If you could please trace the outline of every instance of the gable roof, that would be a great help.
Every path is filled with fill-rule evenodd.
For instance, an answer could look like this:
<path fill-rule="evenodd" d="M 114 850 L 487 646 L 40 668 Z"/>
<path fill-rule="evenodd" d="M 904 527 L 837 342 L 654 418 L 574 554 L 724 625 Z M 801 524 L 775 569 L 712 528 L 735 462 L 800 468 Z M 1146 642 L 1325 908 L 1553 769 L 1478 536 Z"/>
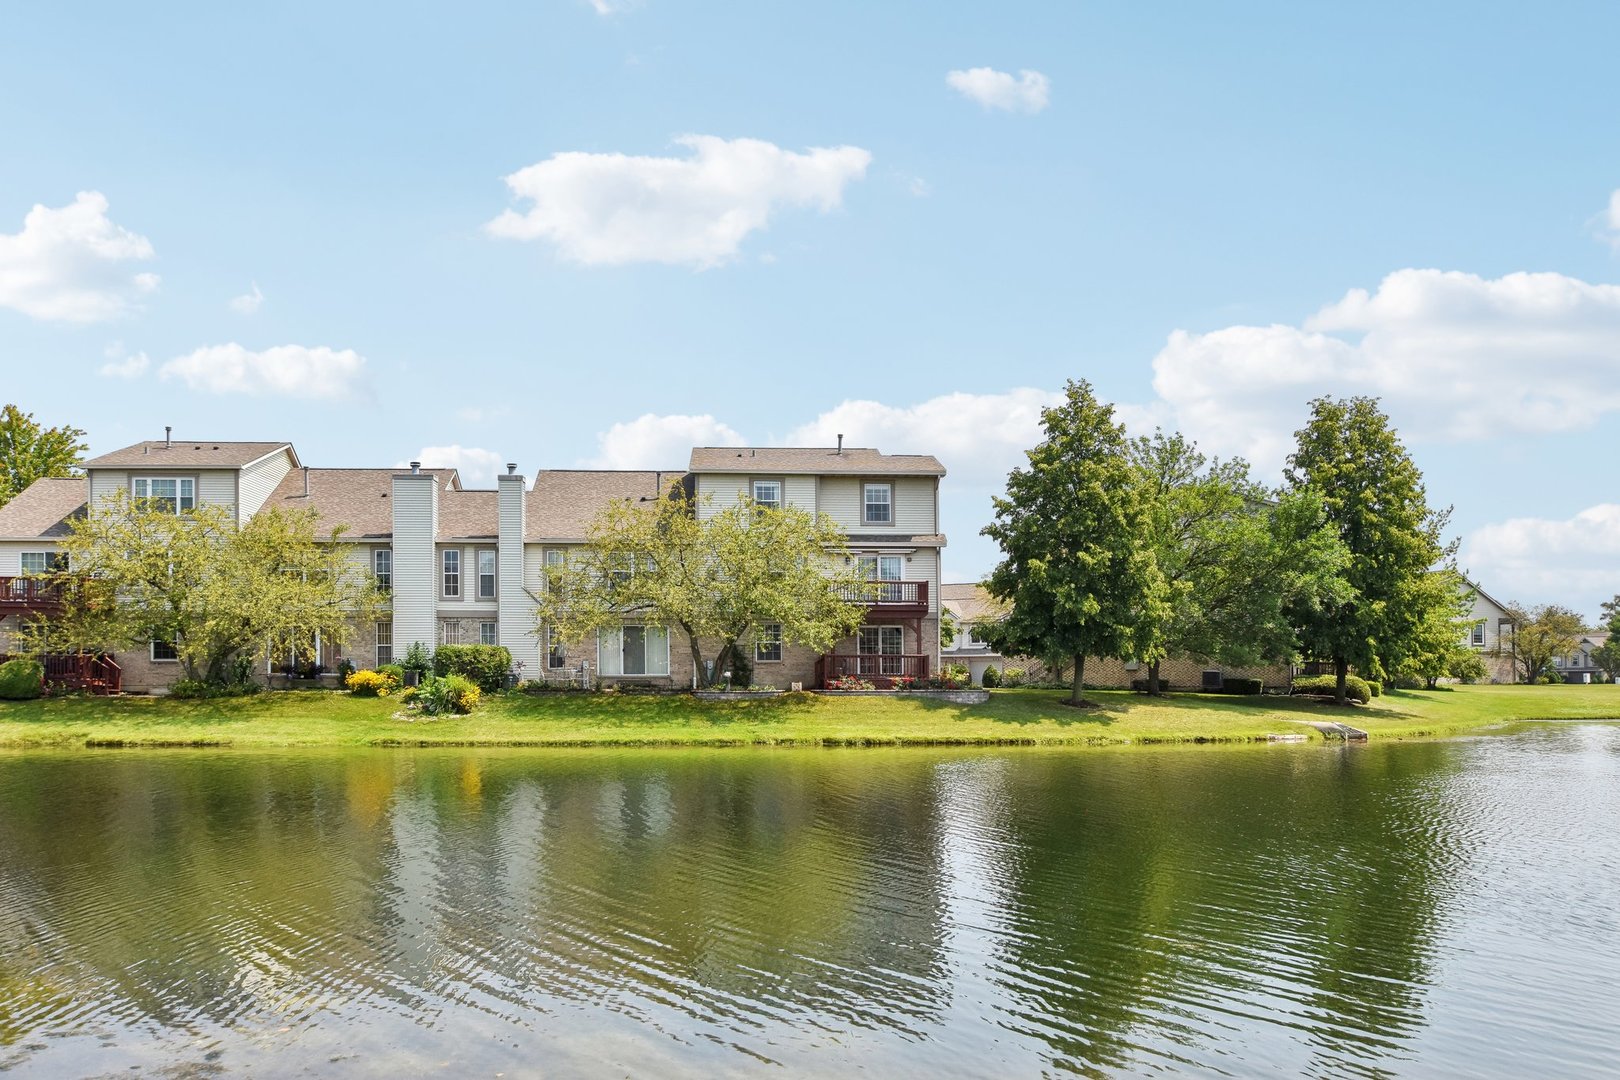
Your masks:
<path fill-rule="evenodd" d="M 932 455 L 889 455 L 870 448 L 766 448 L 698 447 L 691 452 L 689 467 L 692 473 L 771 473 L 944 476 L 947 470 Z"/>
<path fill-rule="evenodd" d="M 291 470 L 281 481 L 264 504 L 264 508 L 277 507 L 286 510 L 314 509 L 320 514 L 321 535 L 329 535 L 335 526 L 345 526 L 345 539 L 386 538 L 392 536 L 392 479 L 400 469 L 311 468 Z M 455 469 L 423 469 L 439 478 L 442 497 L 459 491 L 459 475 Z M 441 500 L 441 532 L 444 525 L 444 506 Z M 309 494 L 305 495 L 306 474 Z"/>
<path fill-rule="evenodd" d="M 653 502 L 667 493 L 672 484 L 685 478 L 684 470 L 663 471 L 544 470 L 538 473 L 526 496 L 526 540 L 582 541 L 589 525 L 604 508 L 614 501 L 630 501 L 638 505 Z"/>
<path fill-rule="evenodd" d="M 1505 615 L 1508 613 L 1507 605 L 1500 603 L 1476 583 L 1467 577 L 1463 577 L 1464 583 L 1477 594 L 1477 596 L 1495 607 Z"/>
<path fill-rule="evenodd" d="M 85 462 L 87 468 L 122 467 L 171 468 L 178 467 L 241 468 L 284 448 L 291 454 L 295 465 L 299 462 L 289 442 L 228 442 L 209 440 L 173 441 L 149 440 L 116 450 Z"/>
<path fill-rule="evenodd" d="M 54 539 L 67 535 L 71 518 L 83 513 L 87 503 L 88 485 L 84 477 L 74 478 L 43 478 L 36 481 L 0 508 L 0 539 Z"/>
<path fill-rule="evenodd" d="M 984 586 L 978 583 L 966 583 L 950 584 L 941 584 L 940 593 L 940 604 L 949 609 L 961 622 L 974 623 L 995 618 L 1000 614 L 1002 607 L 1001 603 L 989 595 Z"/>

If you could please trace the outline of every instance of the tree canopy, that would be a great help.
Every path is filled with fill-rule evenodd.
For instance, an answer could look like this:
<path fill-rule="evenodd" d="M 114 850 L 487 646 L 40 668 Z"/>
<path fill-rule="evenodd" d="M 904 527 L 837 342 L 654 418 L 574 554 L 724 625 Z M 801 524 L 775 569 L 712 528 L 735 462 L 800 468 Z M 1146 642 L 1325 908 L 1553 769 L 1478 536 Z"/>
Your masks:
<path fill-rule="evenodd" d="M 315 512 L 262 511 L 240 527 L 227 509 L 213 504 L 178 513 L 120 494 L 98 505 L 95 512 L 74 520 L 60 547 L 68 556 L 76 596 L 57 613 L 30 627 L 33 651 L 136 649 L 153 640 L 172 642 L 187 677 L 218 685 L 242 680 L 237 665 L 260 656 L 267 647 L 307 653 L 317 632 L 326 643 L 342 646 L 357 624 L 374 622 L 383 602 L 370 575 L 337 545 L 317 539 Z"/>
<path fill-rule="evenodd" d="M 1304 649 L 1313 656 L 1332 660 L 1337 678 L 1336 698 L 1342 705 L 1347 671 L 1351 665 L 1378 676 L 1387 662 L 1398 662 L 1430 614 L 1423 602 L 1434 597 L 1420 586 L 1424 575 L 1450 557 L 1453 548 L 1441 539 L 1450 512 L 1430 509 L 1420 473 L 1374 398 L 1322 399 L 1312 401 L 1310 422 L 1296 434 L 1297 447 L 1288 459 L 1285 477 L 1291 489 L 1319 497 L 1326 521 L 1334 528 L 1350 557 L 1341 576 L 1347 591 L 1341 601 L 1295 608 L 1295 626 Z"/>
<path fill-rule="evenodd" d="M 1069 381 L 1062 404 L 1042 411 L 1043 441 L 1027 453 L 1028 467 L 1015 468 L 1008 477 L 1005 497 L 994 497 L 995 520 L 981 531 L 999 543 L 1005 556 L 985 581 L 988 592 L 1008 606 L 1000 620 L 984 626 L 982 636 L 1004 652 L 1037 656 L 1069 655 L 1075 661 L 1069 702 L 1082 705 L 1085 657 L 1123 657 L 1135 647 L 1138 627 L 1164 620 L 1165 589 L 1151 548 L 1139 542 L 1148 529 L 1148 510 L 1128 459 L 1123 427 L 1114 421 L 1112 406 L 1097 401 L 1089 382 Z"/>
<path fill-rule="evenodd" d="M 1402 602 L 1412 603 L 1424 615 L 1406 640 L 1401 655 L 1389 665 L 1389 674 L 1406 683 L 1421 683 L 1433 690 L 1442 677 L 1471 681 L 1485 676 L 1485 665 L 1477 652 L 1466 644 L 1475 592 L 1455 569 L 1445 568 L 1425 575 L 1411 584 Z"/>
<path fill-rule="evenodd" d="M 1509 653 L 1524 683 L 1535 683 L 1554 669 L 1554 659 L 1572 654 L 1586 629 L 1583 618 L 1577 613 L 1556 603 L 1532 606 L 1511 603 L 1506 607 L 1514 623 Z"/>
<path fill-rule="evenodd" d="M 716 681 L 740 663 L 750 664 L 758 634 L 767 625 L 780 624 L 782 643 L 825 651 L 862 625 L 870 585 L 850 558 L 845 533 L 831 518 L 791 506 L 765 507 L 745 498 L 715 511 L 676 487 L 651 506 L 612 503 L 590 525 L 586 544 L 562 565 L 547 566 L 545 587 L 537 598 L 539 620 L 569 642 L 635 618 L 680 630 L 686 638 L 696 676 L 705 677 L 704 643 L 714 647 L 712 672 Z"/>
<path fill-rule="evenodd" d="M 86 432 L 66 425 L 47 428 L 35 420 L 32 414 L 22 412 L 16 405 L 6 404 L 0 411 L 0 506 L 4 505 L 38 479 L 49 477 L 68 477 L 80 475 L 77 464 L 88 448 L 82 439 Z"/>

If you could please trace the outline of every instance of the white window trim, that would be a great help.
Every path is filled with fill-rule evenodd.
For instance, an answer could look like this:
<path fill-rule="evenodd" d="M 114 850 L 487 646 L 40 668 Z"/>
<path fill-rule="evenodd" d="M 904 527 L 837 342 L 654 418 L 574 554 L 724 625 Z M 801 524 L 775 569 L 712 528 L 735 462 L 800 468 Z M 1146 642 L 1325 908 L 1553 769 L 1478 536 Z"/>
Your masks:
<path fill-rule="evenodd" d="M 763 657 L 759 654 L 764 644 L 758 637 L 755 644 L 754 657 L 754 663 L 783 663 L 785 651 L 782 633 L 782 627 L 780 623 L 768 623 L 759 627 L 762 633 L 774 628 L 775 632 L 770 641 L 775 647 L 777 654 L 774 658 Z"/>
<path fill-rule="evenodd" d="M 156 654 L 156 648 L 159 643 L 158 639 L 153 639 L 149 644 L 149 658 L 151 663 L 180 663 L 178 655 L 171 657 L 158 657 Z M 163 642 L 167 644 L 177 652 L 177 641 Z"/>
<path fill-rule="evenodd" d="M 132 499 L 147 500 L 167 497 L 158 497 L 150 495 L 152 481 L 173 481 L 175 485 L 175 513 L 196 509 L 197 503 L 197 478 L 192 476 L 135 475 L 130 477 L 130 490 Z M 182 505 L 186 497 L 184 493 L 186 484 L 191 486 L 190 507 Z M 147 494 L 139 494 L 138 489 L 142 484 L 146 485 Z"/>
<path fill-rule="evenodd" d="M 610 678 L 668 678 L 671 673 L 671 635 L 666 627 L 659 627 L 652 624 L 626 623 L 617 628 L 605 628 L 597 632 L 597 673 Z M 662 631 L 663 645 L 663 672 L 652 672 L 628 673 L 623 671 L 623 629 L 630 626 L 651 626 Z M 609 673 L 603 663 L 604 634 L 612 634 L 618 642 L 620 653 L 618 664 L 619 672 Z"/>
<path fill-rule="evenodd" d="M 499 645 L 499 625 L 497 621 L 485 620 L 479 620 L 479 643 L 483 645 Z M 486 627 L 492 631 L 486 640 L 485 631 Z"/>
<path fill-rule="evenodd" d="M 544 662 L 547 670 L 555 671 L 567 669 L 567 654 L 566 643 L 558 644 L 556 640 L 556 627 L 547 625 L 546 632 Z M 553 658 L 560 662 L 553 663 Z"/>
<path fill-rule="evenodd" d="M 883 482 L 863 481 L 861 487 L 861 521 L 863 525 L 892 526 L 895 522 L 895 491 L 893 482 Z M 870 515 L 870 504 L 867 497 L 869 491 L 878 488 L 884 489 L 887 493 L 887 503 L 888 515 L 886 520 L 874 520 Z"/>
<path fill-rule="evenodd" d="M 785 505 L 785 484 L 783 480 L 766 478 L 750 479 L 749 490 L 750 497 L 756 505 L 776 509 L 782 509 Z M 776 497 L 775 501 L 760 500 L 758 496 L 759 485 L 773 485 L 776 490 Z"/>
<path fill-rule="evenodd" d="M 499 581 L 498 558 L 497 549 L 487 548 L 481 548 L 476 551 L 475 557 L 476 579 L 476 599 L 494 599 L 498 597 L 499 591 Z M 490 591 L 486 594 L 483 589 L 484 574 L 482 570 L 485 555 L 489 556 L 491 569 L 488 576 L 490 581 Z"/>
<path fill-rule="evenodd" d="M 375 548 L 372 553 L 372 570 L 374 579 L 378 587 L 386 591 L 391 591 L 393 571 L 392 548 Z M 386 558 L 388 566 L 386 573 L 379 569 L 379 560 Z M 382 580 L 386 575 L 387 581 Z"/>
<path fill-rule="evenodd" d="M 460 599 L 462 595 L 462 554 L 460 548 L 445 548 L 440 553 L 440 573 L 441 597 L 448 599 Z M 451 593 L 449 580 L 451 573 L 448 564 L 453 555 L 455 562 L 455 591 Z"/>
<path fill-rule="evenodd" d="M 377 665 L 392 664 L 393 658 L 392 623 L 388 621 L 378 621 L 374 627 L 375 639 L 374 658 Z M 386 648 L 389 656 L 385 660 L 381 655 L 382 650 Z M 383 642 L 384 631 L 386 627 L 387 642 Z"/>

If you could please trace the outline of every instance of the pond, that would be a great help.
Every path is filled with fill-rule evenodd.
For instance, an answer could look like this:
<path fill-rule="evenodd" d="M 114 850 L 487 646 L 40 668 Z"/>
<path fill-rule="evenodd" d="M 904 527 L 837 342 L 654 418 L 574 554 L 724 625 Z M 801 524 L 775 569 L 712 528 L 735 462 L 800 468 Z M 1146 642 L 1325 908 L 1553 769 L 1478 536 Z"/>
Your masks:
<path fill-rule="evenodd" d="M 179 1074 L 740 1076 L 798 1074 L 920 1076 L 1181 1074 L 1347 1076 L 1613 1075 L 1620 1050 L 1620 724 L 1567 724 L 1488 738 L 1393 745 L 1128 751 L 998 750 L 134 752 L 0 754 L 0 1069 L 15 1075 Z"/>

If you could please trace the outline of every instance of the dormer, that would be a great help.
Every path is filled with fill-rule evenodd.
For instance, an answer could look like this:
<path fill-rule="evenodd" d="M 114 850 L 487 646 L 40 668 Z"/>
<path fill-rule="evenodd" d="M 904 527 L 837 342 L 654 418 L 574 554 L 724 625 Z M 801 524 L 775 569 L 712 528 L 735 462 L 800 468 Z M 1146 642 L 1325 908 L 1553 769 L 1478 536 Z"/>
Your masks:
<path fill-rule="evenodd" d="M 295 449 L 287 442 L 245 442 L 175 439 L 167 428 L 165 439 L 140 442 L 85 462 L 91 507 L 118 492 L 179 510 L 205 505 L 224 506 L 241 524 L 263 506 L 282 479 L 300 465 Z"/>

